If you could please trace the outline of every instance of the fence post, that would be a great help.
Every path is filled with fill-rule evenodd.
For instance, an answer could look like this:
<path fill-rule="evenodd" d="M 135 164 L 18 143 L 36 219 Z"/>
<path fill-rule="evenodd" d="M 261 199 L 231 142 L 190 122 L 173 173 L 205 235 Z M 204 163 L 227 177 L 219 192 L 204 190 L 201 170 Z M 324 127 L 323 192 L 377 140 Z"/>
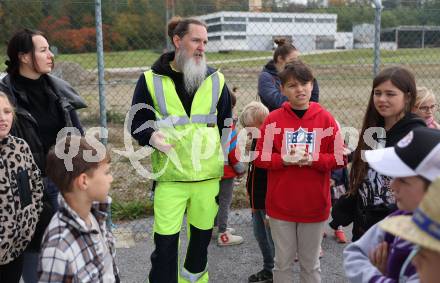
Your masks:
<path fill-rule="evenodd" d="M 373 75 L 375 76 L 379 73 L 380 65 L 380 42 L 381 22 L 381 17 L 382 5 L 381 0 L 373 0 L 373 1 L 375 8 L 375 30 L 374 51 L 374 60 Z"/>
<path fill-rule="evenodd" d="M 174 16 L 174 0 L 165 0 L 166 2 L 166 13 L 165 17 L 166 17 L 165 33 L 166 47 L 167 51 L 171 51 L 172 50 L 172 46 L 167 33 L 167 24 L 170 19 Z"/>
<path fill-rule="evenodd" d="M 104 132 L 104 129 L 107 129 L 106 106 L 105 86 L 104 75 L 104 61 L 103 44 L 102 23 L 101 4 L 101 0 L 95 0 L 95 12 L 96 34 L 97 61 L 98 65 L 98 75 L 99 95 L 100 117 L 101 137 L 101 141 L 105 146 L 107 143 L 107 137 Z"/>
<path fill-rule="evenodd" d="M 105 132 L 107 128 L 106 107 L 105 85 L 104 74 L 104 59 L 103 44 L 102 23 L 101 0 L 95 0 L 95 8 L 96 42 L 97 53 L 98 73 L 99 96 L 100 114 L 101 140 L 104 145 L 107 145 L 107 136 Z M 112 222 L 111 206 L 109 206 L 107 212 L 108 214 L 106 222 L 107 227 L 110 231 L 113 225 Z"/>

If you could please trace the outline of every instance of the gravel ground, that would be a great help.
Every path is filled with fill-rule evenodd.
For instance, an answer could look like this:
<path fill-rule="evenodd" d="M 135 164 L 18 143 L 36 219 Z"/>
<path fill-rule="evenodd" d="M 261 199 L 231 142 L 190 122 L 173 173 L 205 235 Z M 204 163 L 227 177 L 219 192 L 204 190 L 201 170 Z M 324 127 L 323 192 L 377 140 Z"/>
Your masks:
<path fill-rule="evenodd" d="M 251 220 L 250 210 L 236 210 L 231 213 L 230 222 L 230 226 L 236 229 L 236 234 L 243 236 L 245 240 L 243 244 L 236 246 L 222 247 L 218 247 L 213 239 L 209 248 L 209 264 L 210 282 L 217 283 L 228 283 L 247 282 L 248 276 L 262 269 L 262 258 L 256 241 L 253 235 Z M 119 242 L 117 252 L 117 258 L 118 264 L 121 274 L 121 281 L 129 283 L 146 282 L 147 277 L 150 267 L 150 257 L 153 247 L 153 243 L 150 232 L 152 225 L 152 219 L 146 219 L 117 225 L 115 232 Z M 347 282 L 344 276 L 342 265 L 342 252 L 345 245 L 336 243 L 333 237 L 332 230 L 327 226 L 326 231 L 329 236 L 323 239 L 323 244 L 324 256 L 321 260 L 322 278 L 322 282 Z M 183 254 L 186 249 L 186 233 L 181 233 L 181 250 Z M 299 279 L 299 268 L 297 263 L 294 269 L 297 281 Z M 351 239 L 350 226 L 346 231 L 347 238 Z M 131 235 L 135 234 L 135 238 Z"/>

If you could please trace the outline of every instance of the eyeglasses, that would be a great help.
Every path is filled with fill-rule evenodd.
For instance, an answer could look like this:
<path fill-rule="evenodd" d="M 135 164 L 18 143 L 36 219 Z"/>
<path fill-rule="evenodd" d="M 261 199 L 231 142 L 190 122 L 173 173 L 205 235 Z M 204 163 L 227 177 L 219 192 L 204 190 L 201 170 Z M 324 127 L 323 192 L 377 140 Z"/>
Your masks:
<path fill-rule="evenodd" d="M 421 111 L 426 113 L 430 111 L 433 112 L 437 109 L 438 105 L 436 104 L 429 106 L 422 106 L 418 108 Z"/>

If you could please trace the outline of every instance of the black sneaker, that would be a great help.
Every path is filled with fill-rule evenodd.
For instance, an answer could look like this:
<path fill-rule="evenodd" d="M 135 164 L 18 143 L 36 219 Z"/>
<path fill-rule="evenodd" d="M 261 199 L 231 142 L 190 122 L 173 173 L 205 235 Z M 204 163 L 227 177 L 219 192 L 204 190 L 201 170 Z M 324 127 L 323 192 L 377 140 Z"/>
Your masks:
<path fill-rule="evenodd" d="M 268 271 L 264 269 L 257 273 L 252 275 L 248 278 L 248 282 L 251 283 L 272 283 L 273 281 L 273 275 L 271 271 Z"/>

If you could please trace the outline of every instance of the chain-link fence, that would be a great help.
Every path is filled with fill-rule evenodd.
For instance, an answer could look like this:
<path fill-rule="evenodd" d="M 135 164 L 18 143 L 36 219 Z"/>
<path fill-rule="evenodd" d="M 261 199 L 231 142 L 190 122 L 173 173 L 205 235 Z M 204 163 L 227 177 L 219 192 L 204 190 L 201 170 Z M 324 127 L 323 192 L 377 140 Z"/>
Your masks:
<path fill-rule="evenodd" d="M 371 90 L 374 56 L 374 33 L 375 9 L 368 3 L 350 5 L 342 1 L 328 1 L 330 7 L 322 7 L 323 3 L 313 2 L 308 7 L 292 4 L 288 1 L 262 1 L 261 6 L 249 6 L 247 1 L 203 1 L 191 0 L 183 1 L 125 0 L 109 0 L 102 3 L 102 26 L 104 37 L 105 86 L 106 108 L 110 148 L 124 150 L 124 118 L 130 107 L 136 81 L 144 70 L 148 70 L 161 53 L 170 48 L 166 38 L 165 22 L 173 15 L 196 16 L 205 21 L 208 27 L 209 42 L 207 49 L 208 64 L 223 71 L 229 88 L 237 87 L 238 104 L 234 110 L 237 116 L 246 104 L 257 99 L 257 80 L 262 68 L 273 57 L 274 39 L 284 37 L 292 41 L 299 51 L 302 59 L 311 65 L 319 84 L 320 103 L 332 113 L 342 125 L 359 128 Z M 95 1 L 48 1 L 0 0 L 0 36 L 3 43 L 19 28 L 26 27 L 45 31 L 56 55 L 56 67 L 53 73 L 69 82 L 88 103 L 88 108 L 80 111 L 81 120 L 86 127 L 99 126 L 99 88 L 96 49 Z M 435 94 L 440 94 L 440 6 L 432 0 L 405 6 L 386 6 L 382 12 L 382 25 L 380 59 L 380 68 L 392 65 L 405 65 L 416 73 L 417 85 L 432 88 Z M 121 229 L 125 227 L 120 220 L 139 218 L 151 213 L 151 203 L 148 196 L 151 181 L 140 176 L 126 156 L 114 153 L 112 159 L 114 178 L 112 194 L 114 199 L 113 218 Z M 144 237 L 146 232 L 151 231 L 151 221 L 132 222 L 127 229 L 136 232 L 136 237 Z M 243 181 L 235 193 L 233 207 L 248 207 Z M 232 222 L 239 223 L 250 219 L 233 219 Z M 148 166 L 148 160 L 141 160 L 143 166 Z M 1 56 L 5 56 L 5 50 L 1 47 Z"/>

